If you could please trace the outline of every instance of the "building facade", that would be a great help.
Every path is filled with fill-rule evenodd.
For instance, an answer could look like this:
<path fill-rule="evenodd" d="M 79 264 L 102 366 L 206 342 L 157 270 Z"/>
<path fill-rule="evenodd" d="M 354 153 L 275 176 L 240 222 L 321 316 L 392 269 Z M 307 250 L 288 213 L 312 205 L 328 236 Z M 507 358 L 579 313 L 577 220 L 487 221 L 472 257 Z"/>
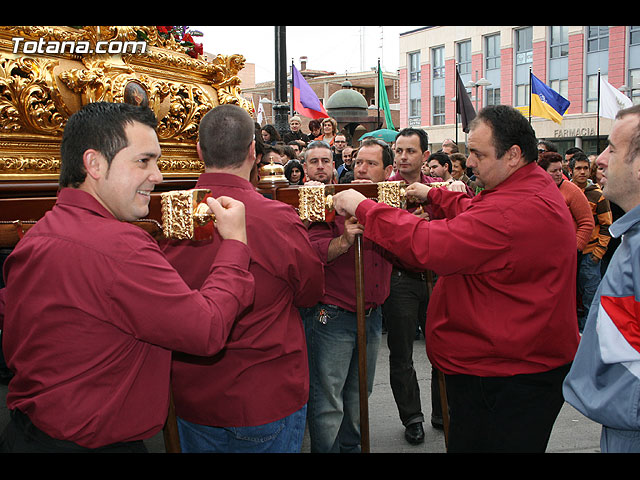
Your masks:
<path fill-rule="evenodd" d="M 344 74 L 336 74 L 336 72 L 308 69 L 306 57 L 300 57 L 299 71 L 326 109 L 329 98 L 343 88 L 343 84 L 347 81 L 351 83 L 351 87 L 362 95 L 369 106 L 368 116 L 378 118 L 377 100 L 378 96 L 378 78 L 376 69 L 363 72 Z M 262 103 L 264 113 L 262 119 L 261 125 L 274 124 L 273 103 L 275 96 L 275 80 L 252 85 L 248 83 L 243 84 L 242 93 L 244 97 L 252 101 L 257 109 L 259 104 Z M 400 99 L 400 83 L 396 72 L 383 72 L 383 77 L 388 100 L 390 104 L 393 122 L 396 129 L 400 122 L 400 112 L 398 107 Z M 301 117 L 303 131 L 307 134 L 310 118 Z M 287 89 L 288 94 L 287 103 L 291 104 L 291 91 L 290 83 Z M 384 128 L 384 113 L 380 112 L 381 121 Z M 287 80 L 291 82 L 291 72 L 289 72 Z"/>
<path fill-rule="evenodd" d="M 431 26 L 400 34 L 399 63 L 400 101 L 400 126 L 422 127 L 428 131 L 433 151 L 447 138 L 457 139 L 459 144 L 466 144 L 466 136 L 457 120 L 455 98 L 455 73 L 457 67 L 476 111 L 487 105 L 504 104 L 517 107 L 529 105 L 530 72 L 571 102 L 561 124 L 545 119 L 532 117 L 531 123 L 538 137 L 555 142 L 560 153 L 575 145 L 590 155 L 603 150 L 613 121 L 597 116 L 598 88 L 598 74 L 636 103 L 640 102 L 640 26 Z"/>

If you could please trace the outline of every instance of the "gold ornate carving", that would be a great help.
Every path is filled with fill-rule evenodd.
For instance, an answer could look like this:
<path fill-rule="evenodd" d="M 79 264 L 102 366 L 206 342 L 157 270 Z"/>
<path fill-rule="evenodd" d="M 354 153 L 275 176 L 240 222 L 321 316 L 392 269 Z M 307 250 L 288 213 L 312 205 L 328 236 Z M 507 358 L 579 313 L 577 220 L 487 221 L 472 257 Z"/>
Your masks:
<path fill-rule="evenodd" d="M 66 122 L 71 115 L 85 104 L 98 101 L 123 102 L 146 104 L 155 112 L 158 119 L 158 135 L 163 152 L 160 164 L 164 175 L 192 176 L 200 174 L 203 168 L 195 149 L 199 123 L 205 113 L 219 104 L 234 103 L 251 112 L 251 104 L 241 96 L 239 72 L 244 67 L 245 59 L 242 55 L 219 55 L 211 61 L 191 57 L 175 39 L 159 35 L 156 26 L 86 26 L 81 28 L 56 26 L 0 26 L 0 181 L 8 175 L 22 174 L 30 178 L 57 175 L 59 168 L 59 145 Z M 148 45 L 145 53 L 99 54 L 91 53 L 81 54 L 64 51 L 48 54 L 22 54 L 12 52 L 13 40 L 16 36 L 28 41 L 88 42 L 93 47 L 100 41 L 137 41 L 144 36 Z"/>
<path fill-rule="evenodd" d="M 69 114 L 59 93 L 54 86 L 53 69 L 59 63 L 54 60 L 48 60 L 28 57 L 14 59 L 0 58 L 0 130 L 8 132 L 22 132 L 52 134 L 61 134 Z"/>
<path fill-rule="evenodd" d="M 402 181 L 387 181 L 387 182 L 378 182 L 378 202 L 386 204 L 393 207 L 405 209 L 407 204 L 405 195 L 406 183 Z"/>
<path fill-rule="evenodd" d="M 212 229 L 206 229 L 207 224 L 215 222 L 215 218 L 205 201 L 211 192 L 207 189 L 194 189 L 166 192 L 161 194 L 161 208 L 163 233 L 166 238 L 182 240 L 199 240 L 211 238 Z"/>
<path fill-rule="evenodd" d="M 219 103 L 224 104 L 236 104 L 250 112 L 250 103 L 240 95 L 240 80 L 237 74 L 244 66 L 245 59 L 240 55 L 236 55 L 226 56 L 220 55 L 212 62 L 216 68 L 215 73 L 215 77 L 211 85 L 217 90 Z"/>
<path fill-rule="evenodd" d="M 333 211 L 333 198 L 331 194 L 327 192 L 324 185 L 303 185 L 299 187 L 299 205 L 298 209 L 299 215 L 302 220 L 307 220 L 313 222 L 325 222 L 327 211 Z"/>
<path fill-rule="evenodd" d="M 33 157 L 15 156 L 17 157 L 0 157 L 0 172 L 4 172 L 9 174 L 30 173 L 39 173 L 58 174 L 60 169 L 60 163 L 59 159 L 50 156 L 46 157 L 45 156 Z"/>

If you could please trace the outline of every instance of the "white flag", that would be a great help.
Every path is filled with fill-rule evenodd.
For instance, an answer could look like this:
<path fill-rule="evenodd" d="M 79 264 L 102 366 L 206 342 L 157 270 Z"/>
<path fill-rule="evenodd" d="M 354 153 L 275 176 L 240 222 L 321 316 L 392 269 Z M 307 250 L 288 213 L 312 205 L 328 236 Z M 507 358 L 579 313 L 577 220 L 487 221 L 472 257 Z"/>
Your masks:
<path fill-rule="evenodd" d="M 258 106 L 257 119 L 257 123 L 261 125 L 262 123 L 264 113 L 264 108 L 260 98 L 259 97 Z"/>
<path fill-rule="evenodd" d="M 606 118 L 614 119 L 618 111 L 632 106 L 632 101 L 625 95 L 601 77 L 600 80 L 600 105 L 599 116 Z"/>

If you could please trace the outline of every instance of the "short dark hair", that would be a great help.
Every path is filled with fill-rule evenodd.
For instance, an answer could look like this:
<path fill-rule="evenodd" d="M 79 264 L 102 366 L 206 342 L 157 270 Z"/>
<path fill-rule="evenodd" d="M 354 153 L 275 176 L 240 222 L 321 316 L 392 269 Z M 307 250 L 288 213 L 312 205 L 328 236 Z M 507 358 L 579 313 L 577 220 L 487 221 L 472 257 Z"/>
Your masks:
<path fill-rule="evenodd" d="M 239 166 L 243 163 L 255 138 L 255 127 L 253 119 L 243 108 L 232 104 L 224 104 L 216 107 L 209 111 L 200 121 L 199 132 L 199 143 L 205 167 L 227 168 Z"/>
<path fill-rule="evenodd" d="M 382 140 L 375 138 L 367 137 L 361 142 L 360 148 L 367 146 L 378 146 L 382 148 L 382 153 L 383 167 L 385 168 L 394 163 L 394 153 L 390 145 Z"/>
<path fill-rule="evenodd" d="M 536 137 L 535 132 L 525 117 L 521 112 L 510 106 L 504 105 L 490 105 L 480 110 L 478 114 L 472 121 L 470 125 L 470 129 L 475 128 L 478 124 L 482 122 L 487 124 L 491 127 L 493 135 L 493 143 L 496 150 L 497 157 L 501 158 L 513 145 L 517 145 L 520 149 L 526 162 L 530 163 L 536 160 L 538 156 L 537 147 L 538 142 Z"/>
<path fill-rule="evenodd" d="M 421 152 L 423 153 L 429 149 L 429 143 L 428 134 L 425 130 L 411 127 L 406 127 L 399 132 L 396 138 L 400 136 L 407 136 L 416 135 L 419 137 L 420 143 Z"/>
<path fill-rule="evenodd" d="M 465 155 L 461 153 L 453 153 L 449 155 L 449 156 L 452 162 L 456 161 L 460 163 L 463 170 L 466 168 L 466 160 L 467 160 Z"/>
<path fill-rule="evenodd" d="M 562 164 L 563 158 L 559 153 L 555 152 L 545 152 L 540 155 L 537 161 L 538 165 L 546 171 L 549 167 L 551 163 L 560 162 Z"/>
<path fill-rule="evenodd" d="M 587 162 L 587 164 L 591 164 L 587 156 L 584 152 L 580 151 L 582 152 L 576 152 L 571 158 L 569 162 L 569 167 L 572 172 L 573 170 L 576 162 L 581 161 Z"/>
<path fill-rule="evenodd" d="M 546 140 L 539 140 L 537 144 L 541 144 L 545 146 L 549 152 L 556 152 L 558 151 L 557 146 L 556 144 L 550 141 Z"/>
<path fill-rule="evenodd" d="M 308 127 L 311 130 L 317 128 L 321 128 L 321 124 L 319 120 L 315 119 L 313 119 L 309 122 Z"/>
<path fill-rule="evenodd" d="M 77 188 L 85 181 L 86 173 L 84 166 L 83 157 L 86 150 L 93 149 L 101 153 L 105 158 L 109 166 L 117 153 L 128 145 L 127 137 L 125 131 L 127 126 L 136 122 L 146 125 L 155 130 L 157 126 L 157 120 L 154 112 L 147 107 L 137 106 L 125 103 L 94 102 L 88 104 L 69 117 L 64 130 L 60 148 L 61 154 L 61 162 L 59 180 L 60 187 L 70 187 Z"/>
<path fill-rule="evenodd" d="M 323 140 L 314 140 L 309 143 L 304 151 L 303 162 L 306 162 L 308 156 L 310 151 L 319 148 L 326 149 L 330 151 L 332 159 L 333 161 L 333 152 L 329 143 Z"/>
<path fill-rule="evenodd" d="M 432 160 L 436 160 L 442 166 L 446 166 L 449 173 L 452 171 L 452 163 L 449 155 L 441 151 L 438 151 L 428 156 L 427 163 Z"/>
<path fill-rule="evenodd" d="M 572 155 L 578 153 L 583 153 L 583 151 L 581 148 L 577 147 L 570 147 L 565 151 L 565 155 Z"/>
<path fill-rule="evenodd" d="M 302 164 L 297 160 L 293 159 L 295 160 L 291 160 L 285 164 L 284 169 L 284 174 L 287 179 L 291 182 L 291 177 L 292 171 L 294 168 L 298 168 L 302 175 L 301 178 L 298 183 L 302 184 L 303 181 L 304 171 Z"/>

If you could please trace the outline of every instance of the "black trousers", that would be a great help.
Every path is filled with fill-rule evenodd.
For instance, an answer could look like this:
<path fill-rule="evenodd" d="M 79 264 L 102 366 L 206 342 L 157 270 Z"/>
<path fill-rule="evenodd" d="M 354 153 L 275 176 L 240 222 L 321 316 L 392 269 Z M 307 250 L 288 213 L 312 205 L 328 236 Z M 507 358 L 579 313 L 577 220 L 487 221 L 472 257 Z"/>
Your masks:
<path fill-rule="evenodd" d="M 445 375 L 450 419 L 448 445 L 448 453 L 541 453 L 545 451 L 555 421 L 564 402 L 562 391 L 562 383 L 571 365 L 567 365 L 542 373 L 517 375 L 508 377 L 482 377 L 463 375 Z"/>
<path fill-rule="evenodd" d="M 126 442 L 118 443 L 94 449 L 83 447 L 73 442 L 53 438 L 35 426 L 26 415 L 18 410 L 10 411 L 11 418 L 0 438 L 0 453 L 148 453 L 146 447 L 142 441 Z"/>
<path fill-rule="evenodd" d="M 412 423 L 423 422 L 424 418 L 421 406 L 420 391 L 413 362 L 413 347 L 416 336 L 416 329 L 419 324 L 424 331 L 424 320 L 428 298 L 428 294 L 426 282 L 424 275 L 417 273 L 410 273 L 403 270 L 393 269 L 390 285 L 390 294 L 384 304 L 382 309 L 387 332 L 387 343 L 389 350 L 390 384 L 399 413 L 401 422 L 406 426 Z"/>

